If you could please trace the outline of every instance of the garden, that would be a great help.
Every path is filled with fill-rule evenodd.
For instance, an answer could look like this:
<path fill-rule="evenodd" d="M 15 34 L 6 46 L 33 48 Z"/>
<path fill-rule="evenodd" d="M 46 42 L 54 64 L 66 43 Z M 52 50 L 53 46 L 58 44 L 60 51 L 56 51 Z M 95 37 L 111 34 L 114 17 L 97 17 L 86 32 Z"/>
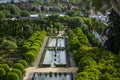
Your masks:
<path fill-rule="evenodd" d="M 61 66 L 65 67 L 67 65 L 67 61 L 66 57 L 68 57 L 66 51 L 65 44 L 66 46 L 65 41 L 65 37 L 60 36 L 62 37 L 57 37 L 53 36 L 55 37 L 49 37 L 48 41 L 48 45 L 46 45 L 46 48 L 43 53 L 43 56 L 40 62 L 41 62 L 40 65 L 41 63 L 43 67 L 63 67 Z"/>

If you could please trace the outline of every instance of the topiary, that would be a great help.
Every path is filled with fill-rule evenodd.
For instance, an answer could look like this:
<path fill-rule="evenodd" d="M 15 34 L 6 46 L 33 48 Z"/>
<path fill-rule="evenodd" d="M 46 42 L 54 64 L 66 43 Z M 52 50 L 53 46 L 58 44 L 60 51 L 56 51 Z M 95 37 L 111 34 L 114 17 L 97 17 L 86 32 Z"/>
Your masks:
<path fill-rule="evenodd" d="M 12 72 L 8 72 L 7 77 L 6 75 L 6 80 L 19 80 L 19 77 L 16 73 Z"/>
<path fill-rule="evenodd" d="M 31 52 L 27 52 L 24 56 L 25 56 L 25 60 L 30 64 L 35 60 L 36 56 L 35 54 Z"/>
<path fill-rule="evenodd" d="M 19 63 L 15 63 L 17 64 L 14 64 L 13 68 L 16 69 L 18 69 L 23 73 L 25 69 L 26 68 L 22 65 L 24 64 Z"/>
<path fill-rule="evenodd" d="M 10 66 L 9 68 L 8 64 L 1 64 L 0 67 L 5 69 L 6 72 L 9 72 L 10 70 Z"/>
<path fill-rule="evenodd" d="M 12 72 L 16 73 L 19 77 L 20 80 L 22 78 L 22 74 L 21 70 L 17 69 L 12 69 Z"/>
<path fill-rule="evenodd" d="M 19 60 L 18 62 L 24 65 L 25 69 L 28 65 L 28 64 L 25 60 Z"/>

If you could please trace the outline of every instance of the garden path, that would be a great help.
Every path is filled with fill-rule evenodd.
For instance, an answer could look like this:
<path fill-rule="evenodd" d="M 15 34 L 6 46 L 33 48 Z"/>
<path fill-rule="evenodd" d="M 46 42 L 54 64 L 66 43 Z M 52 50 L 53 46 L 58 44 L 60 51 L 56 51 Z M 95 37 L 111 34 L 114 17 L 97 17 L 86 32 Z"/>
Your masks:
<path fill-rule="evenodd" d="M 33 65 L 33 67 L 37 67 L 39 65 L 41 57 L 42 57 L 42 54 L 46 45 L 48 38 L 48 36 L 46 36 L 43 43 L 41 49 L 40 47 L 40 51 L 38 55 L 36 60 L 35 61 Z"/>
<path fill-rule="evenodd" d="M 22 79 L 25 80 L 31 80 L 30 76 L 28 75 L 30 75 L 37 72 L 40 73 L 38 72 L 43 73 L 49 73 L 51 72 L 56 73 L 54 72 L 59 73 L 61 73 L 59 72 L 64 73 L 75 73 L 79 70 L 78 69 L 77 67 L 73 67 L 63 68 L 50 68 L 52 67 L 48 68 L 42 68 L 34 67 L 30 67 L 25 69 L 26 73 L 24 78 Z"/>

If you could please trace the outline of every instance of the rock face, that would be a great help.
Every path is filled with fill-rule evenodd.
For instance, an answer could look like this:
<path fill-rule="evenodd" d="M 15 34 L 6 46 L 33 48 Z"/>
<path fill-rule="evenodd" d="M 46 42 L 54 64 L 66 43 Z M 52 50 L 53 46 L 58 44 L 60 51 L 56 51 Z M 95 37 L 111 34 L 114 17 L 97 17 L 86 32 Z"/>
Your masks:
<path fill-rule="evenodd" d="M 112 4 L 114 10 L 120 15 L 120 0 L 111 0 L 111 4 Z"/>

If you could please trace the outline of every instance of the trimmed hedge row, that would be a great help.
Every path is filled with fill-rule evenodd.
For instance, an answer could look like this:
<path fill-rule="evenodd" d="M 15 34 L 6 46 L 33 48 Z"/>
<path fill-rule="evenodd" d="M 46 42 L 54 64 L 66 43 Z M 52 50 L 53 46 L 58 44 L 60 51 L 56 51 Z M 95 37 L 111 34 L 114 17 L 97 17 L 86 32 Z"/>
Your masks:
<path fill-rule="evenodd" d="M 35 31 L 37 32 L 33 33 L 33 35 L 29 38 L 27 42 L 24 43 L 23 47 L 23 51 L 25 54 L 24 55 L 24 59 L 28 62 L 26 63 L 30 64 L 34 61 L 38 54 L 40 50 L 40 48 L 43 42 L 46 35 L 46 32 L 44 31 L 38 32 L 40 31 Z"/>

